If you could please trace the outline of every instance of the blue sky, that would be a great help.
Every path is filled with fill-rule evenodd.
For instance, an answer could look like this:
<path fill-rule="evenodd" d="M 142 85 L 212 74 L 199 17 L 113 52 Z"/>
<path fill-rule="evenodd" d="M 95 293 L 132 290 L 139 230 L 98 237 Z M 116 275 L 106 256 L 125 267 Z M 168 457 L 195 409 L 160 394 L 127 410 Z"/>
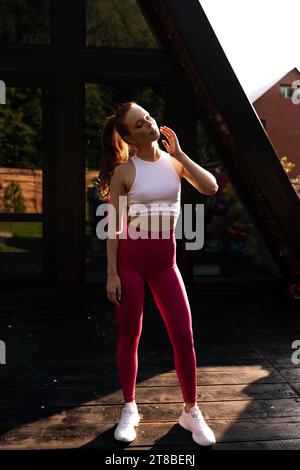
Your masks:
<path fill-rule="evenodd" d="M 299 32 L 297 37 L 296 32 L 300 30 L 300 0 L 199 0 L 202 7 L 236 75 L 248 97 L 256 90 L 268 84 L 274 83 L 296 66 L 300 71 L 300 61 Z"/>

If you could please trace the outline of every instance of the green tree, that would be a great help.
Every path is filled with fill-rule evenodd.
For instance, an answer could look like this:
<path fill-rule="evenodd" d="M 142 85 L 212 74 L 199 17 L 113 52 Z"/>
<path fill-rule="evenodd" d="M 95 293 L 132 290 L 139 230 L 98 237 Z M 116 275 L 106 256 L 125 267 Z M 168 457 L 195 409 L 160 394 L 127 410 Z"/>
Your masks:
<path fill-rule="evenodd" d="M 0 5 L 0 42 L 17 43 L 49 43 L 49 0 L 1 0 Z"/>
<path fill-rule="evenodd" d="M 148 48 L 161 48 L 157 40 L 152 32 L 135 0 L 86 0 L 86 6 L 87 16 L 86 20 L 87 36 L 87 45 L 92 46 L 123 47 Z"/>
<path fill-rule="evenodd" d="M 0 166 L 14 168 L 42 168 L 42 148 L 41 127 L 42 123 L 41 96 L 41 89 L 8 87 L 6 94 L 6 105 L 0 107 L 0 139 L 1 143 L 0 150 Z"/>

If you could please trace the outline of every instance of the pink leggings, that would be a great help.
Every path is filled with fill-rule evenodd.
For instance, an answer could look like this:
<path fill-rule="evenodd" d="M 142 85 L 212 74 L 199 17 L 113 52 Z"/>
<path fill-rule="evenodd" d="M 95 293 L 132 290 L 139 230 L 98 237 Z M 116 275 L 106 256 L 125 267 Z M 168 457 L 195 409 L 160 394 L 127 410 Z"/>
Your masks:
<path fill-rule="evenodd" d="M 115 306 L 118 326 L 118 339 L 116 357 L 119 378 L 125 402 L 135 401 L 135 388 L 138 365 L 138 345 L 142 330 L 142 321 L 144 298 L 144 280 L 147 281 L 164 322 L 173 348 L 175 366 L 182 392 L 183 398 L 186 403 L 194 403 L 197 399 L 196 360 L 193 337 L 191 312 L 185 286 L 180 272 L 176 263 L 176 245 L 175 230 L 171 229 L 168 239 L 163 239 L 161 232 L 158 239 L 152 239 L 148 232 L 148 239 L 139 238 L 135 239 L 129 237 L 127 225 L 127 239 L 120 237 L 118 250 L 117 267 L 121 283 L 121 304 Z"/>

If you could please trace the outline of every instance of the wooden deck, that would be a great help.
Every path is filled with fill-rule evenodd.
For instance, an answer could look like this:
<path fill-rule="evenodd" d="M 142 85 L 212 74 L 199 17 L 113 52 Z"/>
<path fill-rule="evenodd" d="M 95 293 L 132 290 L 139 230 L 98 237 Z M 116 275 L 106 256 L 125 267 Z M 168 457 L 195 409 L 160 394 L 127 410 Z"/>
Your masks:
<path fill-rule="evenodd" d="M 101 304 L 94 300 L 1 300 L 0 339 L 6 343 L 6 365 L 0 365 L 1 382 L 0 399 L 0 449 L 48 449 L 93 448 L 116 450 L 201 450 L 192 440 L 191 434 L 180 427 L 177 422 L 182 406 L 182 396 L 174 367 L 172 349 L 164 325 L 152 298 L 145 299 L 143 331 L 139 348 L 139 369 L 136 398 L 142 419 L 137 431 L 137 439 L 128 445 L 114 440 L 113 434 L 123 402 L 116 371 L 115 356 L 117 328 L 112 303 Z M 198 402 L 206 419 L 216 434 L 217 444 L 211 449 L 300 449 L 300 366 L 292 363 L 292 342 L 300 338 L 299 301 L 277 298 L 210 296 L 190 297 L 198 370 Z"/>

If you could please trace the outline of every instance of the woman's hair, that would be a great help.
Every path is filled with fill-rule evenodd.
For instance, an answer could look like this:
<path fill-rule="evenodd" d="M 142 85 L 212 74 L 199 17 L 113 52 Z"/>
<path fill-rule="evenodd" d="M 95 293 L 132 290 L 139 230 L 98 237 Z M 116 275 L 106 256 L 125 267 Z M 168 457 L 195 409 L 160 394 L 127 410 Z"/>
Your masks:
<path fill-rule="evenodd" d="M 106 118 L 103 124 L 102 131 L 102 158 L 100 162 L 100 168 L 99 175 L 96 181 L 96 186 L 100 194 L 101 199 L 106 200 L 110 199 L 110 190 L 109 192 L 110 181 L 115 167 L 121 163 L 125 163 L 129 158 L 129 146 L 124 137 L 129 134 L 128 129 L 124 122 L 124 120 L 130 108 L 138 104 L 131 100 L 130 102 L 122 103 L 117 109 L 115 114 Z"/>

